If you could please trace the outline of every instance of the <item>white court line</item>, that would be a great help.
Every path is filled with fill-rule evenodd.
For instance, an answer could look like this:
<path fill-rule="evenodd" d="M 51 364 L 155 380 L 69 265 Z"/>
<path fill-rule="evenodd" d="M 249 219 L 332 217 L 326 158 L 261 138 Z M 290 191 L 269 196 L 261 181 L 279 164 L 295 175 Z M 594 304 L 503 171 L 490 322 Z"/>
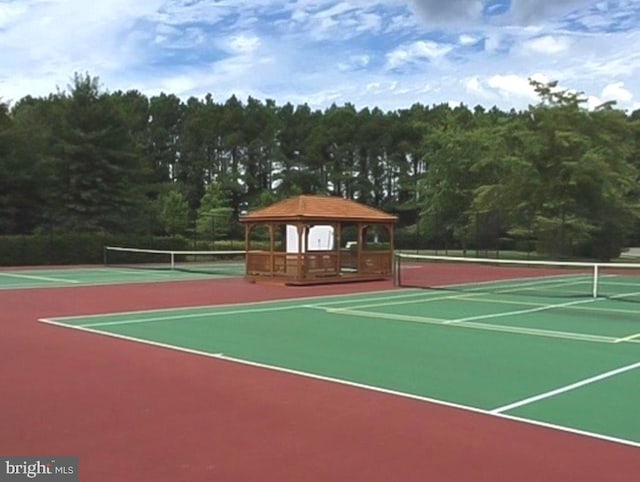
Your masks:
<path fill-rule="evenodd" d="M 627 282 L 609 281 L 608 279 L 604 285 L 607 286 L 611 285 L 616 286 L 629 286 L 636 287 L 640 288 L 640 283 L 635 282 Z M 612 277 L 617 276 L 615 275 L 607 275 L 605 276 Z"/>
<path fill-rule="evenodd" d="M 600 307 L 576 306 L 571 306 L 569 309 L 590 312 L 619 313 L 632 314 L 640 316 L 640 310 L 632 310 L 616 308 Z M 465 301 L 484 303 L 506 304 L 526 306 L 540 306 L 538 307 L 548 306 L 548 303 L 540 303 L 528 301 L 521 301 L 503 300 L 487 298 L 481 299 L 465 299 Z"/>
<path fill-rule="evenodd" d="M 541 306 L 520 310 L 516 310 L 507 312 L 495 313 L 483 315 L 479 315 L 456 319 L 448 321 L 447 323 L 457 323 L 489 319 L 526 314 L 550 310 L 553 309 L 595 302 L 598 299 L 592 298 L 585 300 L 580 300 L 564 303 Z"/>
<path fill-rule="evenodd" d="M 582 341 L 602 343 L 615 343 L 616 339 L 612 337 L 600 335 L 595 335 L 530 328 L 505 325 L 468 322 L 460 322 L 452 325 L 450 320 L 419 316 L 393 314 L 364 311 L 325 308 L 325 312 L 343 315 L 354 316 L 368 318 L 376 318 L 388 320 L 428 324 L 463 328 L 476 329 L 487 331 L 492 331 L 522 335 L 540 336 L 544 337 L 564 339 L 575 341 Z M 635 342 L 635 340 L 627 340 L 630 342 Z M 315 309 L 323 309 L 320 306 Z"/>
<path fill-rule="evenodd" d="M 638 334 L 633 334 L 625 337 L 616 339 L 614 342 L 615 343 L 627 342 L 634 341 L 637 339 L 640 341 L 640 333 L 636 333 Z"/>
<path fill-rule="evenodd" d="M 172 277 L 173 275 L 169 273 L 165 272 L 161 272 L 150 270 L 146 270 L 132 269 L 128 270 L 113 268 L 103 268 L 94 270 L 95 272 L 100 273 L 106 273 L 110 274 L 114 273 L 145 277 L 151 276 L 168 277 Z"/>
<path fill-rule="evenodd" d="M 445 319 L 430 317 L 373 312 L 360 310 L 358 306 L 341 308 L 325 308 L 321 306 L 308 305 L 309 308 L 323 309 L 328 312 L 355 316 L 386 319 L 429 324 L 437 324 L 504 332 L 519 334 L 568 339 L 576 341 L 584 341 L 605 343 L 636 342 L 635 336 L 619 339 L 609 336 L 558 331 L 506 325 L 497 325 L 473 322 L 477 321 L 526 314 L 596 302 L 599 298 L 588 298 L 588 299 L 550 305 L 542 305 L 532 308 L 453 319 Z M 455 298 L 464 299 L 465 295 L 425 299 L 424 302 Z M 638 295 L 639 293 L 629 293 L 615 296 L 615 298 Z M 362 306 L 366 307 L 387 306 L 387 304 L 375 304 Z M 480 302 L 486 300 L 472 300 L 467 297 L 466 301 Z"/>
<path fill-rule="evenodd" d="M 101 287 L 108 286 L 120 286 L 132 284 L 141 285 L 141 284 L 148 285 L 203 280 L 206 278 L 198 277 L 192 277 L 174 278 L 154 278 L 136 279 L 132 278 L 127 280 L 106 280 L 84 281 L 80 281 L 76 284 L 66 286 L 68 288 Z M 7 285 L 9 286 L 0 285 L 0 291 L 19 290 L 23 291 L 28 290 L 49 290 L 60 289 L 63 287 L 54 284 L 40 285 L 33 284 L 28 286 L 20 285 Z M 210 275 L 209 278 L 219 280 L 224 278 Z M 99 316 L 106 316 L 112 313 L 107 313 Z"/>
<path fill-rule="evenodd" d="M 555 424 L 499 413 L 475 407 L 423 396 L 331 377 L 263 363 L 177 346 L 130 336 L 111 333 L 75 325 L 71 325 L 44 318 L 37 321 L 65 328 L 72 329 L 124 340 L 206 357 L 252 367 L 270 370 L 283 373 L 351 387 L 439 405 L 497 418 L 555 430 L 605 441 L 640 448 L 640 442 L 605 435 Z"/>
<path fill-rule="evenodd" d="M 424 294 L 421 298 L 412 300 L 406 300 L 376 303 L 364 305 L 355 305 L 342 308 L 325 308 L 333 312 L 359 310 L 364 308 L 383 307 L 398 305 L 406 305 L 416 303 L 426 303 L 436 301 L 459 299 L 464 299 L 475 296 L 479 296 L 485 293 L 467 293 L 465 294 L 459 293 L 457 294 L 450 294 L 438 296 L 433 296 L 425 297 Z M 305 305 L 305 307 L 323 309 L 331 303 L 323 303 L 320 305 Z M 383 299 L 385 298 L 376 298 L 376 300 Z M 353 299 L 349 301 L 353 303 Z M 358 300 L 361 301 L 368 301 L 366 300 Z"/>
<path fill-rule="evenodd" d="M 353 303 L 386 300 L 403 300 L 407 298 L 421 298 L 415 302 L 432 300 L 435 297 L 441 297 L 441 291 L 437 290 L 428 291 L 423 289 L 417 289 L 406 293 L 409 289 L 405 288 L 401 290 L 381 292 L 378 293 L 397 293 L 399 294 L 388 296 L 376 296 L 371 298 L 351 299 L 359 295 L 363 295 L 367 296 L 374 293 L 357 293 L 342 295 L 331 295 L 300 299 L 314 299 L 331 298 L 338 296 L 348 298 L 346 299 L 324 301 L 321 305 L 315 304 L 316 305 L 308 304 L 302 305 L 299 307 L 312 308 L 321 308 L 325 306 Z M 447 295 L 445 296 L 466 296 L 461 294 Z M 404 301 L 404 303 L 412 303 L 415 301 Z M 402 304 L 402 301 L 393 304 Z"/>
<path fill-rule="evenodd" d="M 162 316 L 146 318 L 142 318 L 127 320 L 122 320 L 99 322 L 77 325 L 73 326 L 89 327 L 87 328 L 95 327 L 112 326 L 130 324 L 134 324 L 164 321 L 199 318 L 206 317 L 212 317 L 226 315 L 238 315 L 250 313 L 255 313 L 277 311 L 281 311 L 300 308 L 299 304 L 298 306 L 274 307 L 237 310 L 223 311 L 216 311 L 186 314 L 182 314 Z"/>
<path fill-rule="evenodd" d="M 526 306 L 545 307 L 550 307 L 549 303 L 543 303 L 530 301 L 516 300 L 508 300 L 489 298 L 475 298 L 486 293 L 459 294 L 447 295 L 436 297 L 437 291 L 429 291 L 420 299 L 387 303 L 383 303 L 379 305 L 356 305 L 343 308 L 346 310 L 366 308 L 372 306 L 387 306 L 408 304 L 443 300 L 448 299 L 462 299 L 460 300 L 476 303 L 487 303 Z M 640 311 L 616 308 L 578 306 L 574 305 L 567 308 L 574 310 L 610 313 L 620 313 L 640 315 Z M 323 308 L 339 304 L 353 303 L 354 300 L 343 300 L 339 301 L 327 302 L 320 304 L 306 304 L 301 307 L 323 309 Z M 357 301 L 370 301 L 390 299 L 393 300 L 418 296 L 414 295 L 389 297 L 382 296 L 369 299 L 356 300 Z M 433 296 L 425 296 L 430 293 Z"/>
<path fill-rule="evenodd" d="M 415 319 L 436 320 L 445 324 L 457 324 L 489 319 L 526 314 L 592 303 L 601 300 L 598 298 L 589 298 L 582 300 L 576 300 L 564 303 L 542 305 L 526 309 L 472 316 L 450 320 L 446 320 L 424 317 L 405 317 Z M 343 312 L 350 312 L 355 313 L 359 312 L 361 316 L 384 317 L 368 312 L 359 311 L 363 308 L 382 307 L 420 302 L 427 302 L 454 299 L 458 299 L 470 301 L 487 301 L 485 300 L 474 300 L 468 299 L 472 296 L 477 296 L 477 294 L 464 294 L 462 295 L 452 295 L 428 298 L 423 300 L 414 300 L 406 302 L 399 301 L 397 302 L 377 303 L 366 305 L 356 305 L 343 308 L 327 309 L 327 311 L 338 313 Z M 626 297 L 639 295 L 640 293 L 627 293 L 613 296 L 608 299 L 617 299 Z M 575 336 L 588 336 L 590 335 L 575 334 Z M 601 337 L 610 340 L 614 339 L 610 337 Z M 541 330 L 545 332 L 553 332 L 546 330 Z M 316 306 L 308 306 L 313 309 Z M 396 316 L 391 314 L 389 317 Z M 566 333 L 564 332 L 554 332 L 557 333 Z M 400 319 L 401 315 L 396 318 Z M 530 330 L 525 328 L 522 330 Z"/>
<path fill-rule="evenodd" d="M 255 308 L 235 309 L 224 311 L 215 310 L 218 308 L 236 306 L 235 305 L 213 305 L 203 309 L 210 309 L 213 311 L 185 314 L 180 314 L 125 320 L 105 321 L 79 325 L 76 326 L 90 327 L 111 326 L 129 324 L 135 324 L 162 321 L 178 320 L 188 318 L 211 317 L 225 315 L 240 315 L 250 313 L 281 311 L 304 308 L 315 308 L 315 305 L 300 304 L 296 304 L 284 306 L 260 308 Z M 121 313 L 98 315 L 79 316 L 60 318 L 56 318 L 56 320 L 71 320 L 75 318 L 84 319 L 94 317 L 113 317 L 117 316 L 134 315 L 138 312 Z M 176 310 L 191 310 L 200 308 L 198 307 L 183 307 L 175 309 L 167 309 L 151 310 L 147 313 L 173 311 Z M 298 301 L 295 299 L 287 300 L 272 300 L 264 302 L 259 302 L 254 304 L 268 303 L 266 304 L 293 302 Z M 340 300 L 332 303 L 349 302 L 353 302 L 353 300 Z M 308 300 L 314 298 L 300 298 L 301 301 Z M 252 306 L 252 304 L 243 304 L 239 306 Z M 147 312 L 141 310 L 140 315 Z M 412 296 L 410 295 L 398 295 L 401 296 Z"/>
<path fill-rule="evenodd" d="M 362 296 L 367 296 L 376 294 L 397 293 L 399 297 L 410 296 L 410 295 L 400 293 L 406 293 L 409 289 L 395 290 L 388 289 L 375 291 L 311 296 L 275 299 L 249 302 L 227 303 L 207 305 L 174 307 L 118 312 L 97 313 L 85 315 L 75 315 L 49 318 L 54 321 L 71 321 L 78 319 L 114 317 L 130 315 L 138 315 L 158 313 L 189 311 L 200 309 L 206 309 L 217 310 L 226 308 L 241 307 L 262 306 L 283 303 L 305 302 L 317 300 L 328 300 L 344 298 L 346 299 L 334 302 L 330 301 L 323 304 L 346 302 L 354 302 L 352 298 Z M 302 308 L 313 307 L 306 304 L 296 304 L 294 307 Z M 423 290 L 418 290 L 410 293 L 425 295 Z"/>
<path fill-rule="evenodd" d="M 380 314 L 371 312 L 360 311 L 350 308 L 326 308 L 320 305 L 296 304 L 285 306 L 262 308 L 235 309 L 224 311 L 215 310 L 197 313 L 178 314 L 145 318 L 137 318 L 126 320 L 104 321 L 79 325 L 85 327 L 98 327 L 145 323 L 186 319 L 210 317 L 225 315 L 238 315 L 254 313 L 293 310 L 303 308 L 319 309 L 334 313 L 357 314 L 364 316 L 381 318 L 402 319 L 412 321 L 436 322 L 440 324 L 453 324 L 471 327 L 473 321 L 537 312 L 562 307 L 593 302 L 597 299 L 590 298 L 588 299 L 553 305 L 547 305 L 521 310 L 468 317 L 454 320 L 412 316 Z M 575 339 L 587 339 L 591 341 L 601 341 L 612 342 L 614 338 L 603 336 L 516 327 L 504 327 L 500 324 L 500 328 L 491 328 L 495 331 L 509 331 L 517 333 L 542 335 Z M 444 297 L 429 298 L 422 301 L 435 301 L 443 299 L 461 298 L 473 295 L 452 295 Z M 478 324 L 478 326 L 488 330 L 488 327 L 497 325 Z M 78 318 L 83 319 L 82 315 Z"/>
<path fill-rule="evenodd" d="M 501 413 L 539 401 L 548 398 L 597 382 L 640 367 L 640 362 L 638 362 L 633 364 L 618 368 L 580 381 L 557 389 L 534 396 L 525 399 L 491 410 L 491 413 Z"/>
<path fill-rule="evenodd" d="M 333 314 L 377 318 L 402 321 L 406 321 L 430 324 L 440 324 L 444 325 L 451 320 L 432 317 L 410 315 L 392 314 L 359 310 L 336 308 L 325 308 L 318 306 L 307 306 L 310 308 L 321 310 L 331 314 Z"/>
<path fill-rule="evenodd" d="M 629 297 L 636 296 L 640 295 L 640 292 L 634 292 L 630 293 L 626 293 L 615 295 L 609 296 L 606 298 L 604 299 L 610 299 L 608 300 L 615 299 L 619 299 Z"/>
<path fill-rule="evenodd" d="M 60 278 L 54 278 L 42 276 L 30 275 L 12 273 L 0 272 L 0 276 L 12 277 L 14 278 L 29 279 L 45 281 L 61 282 L 66 283 L 71 283 L 73 284 L 80 283 L 80 281 Z"/>
<path fill-rule="evenodd" d="M 363 308 L 382 307 L 412 303 L 419 303 L 423 301 L 429 302 L 450 299 L 463 299 L 469 297 L 487 296 L 484 286 L 476 288 L 471 287 L 466 293 L 451 294 L 438 297 L 425 298 L 424 300 L 419 299 L 411 302 L 396 301 L 370 304 L 366 305 L 355 305 L 349 308 L 361 309 Z M 541 285 L 547 285 L 547 287 L 553 287 L 557 286 L 561 287 L 578 284 L 582 284 L 589 281 L 588 279 L 577 279 L 573 278 L 562 281 L 556 279 L 546 278 L 543 280 L 538 279 L 527 283 L 522 283 L 517 286 L 503 287 L 497 286 L 495 293 L 510 293 L 522 290 L 532 290 Z M 452 285 L 451 288 L 459 286 L 466 286 L 464 285 Z M 446 289 L 446 286 L 438 289 Z M 472 287 L 478 284 L 473 284 Z"/>

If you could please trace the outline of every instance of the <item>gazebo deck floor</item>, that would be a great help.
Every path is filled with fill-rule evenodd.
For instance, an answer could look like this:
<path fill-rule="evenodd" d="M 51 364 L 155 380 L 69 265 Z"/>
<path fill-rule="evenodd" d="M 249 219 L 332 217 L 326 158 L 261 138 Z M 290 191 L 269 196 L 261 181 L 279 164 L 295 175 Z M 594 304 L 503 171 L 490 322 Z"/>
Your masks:
<path fill-rule="evenodd" d="M 306 286 L 324 284 L 328 284 L 351 283 L 388 280 L 391 277 L 379 274 L 346 274 L 348 275 L 336 276 L 316 277 L 312 278 L 300 279 L 289 277 L 267 276 L 247 276 L 244 278 L 253 283 L 275 284 L 291 286 Z"/>

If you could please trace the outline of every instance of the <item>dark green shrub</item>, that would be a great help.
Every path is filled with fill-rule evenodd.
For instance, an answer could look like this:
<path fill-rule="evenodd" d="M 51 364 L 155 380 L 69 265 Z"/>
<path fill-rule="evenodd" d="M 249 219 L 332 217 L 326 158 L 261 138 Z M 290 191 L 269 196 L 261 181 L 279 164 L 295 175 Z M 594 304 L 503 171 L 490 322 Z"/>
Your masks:
<path fill-rule="evenodd" d="M 89 264 L 101 264 L 103 260 L 103 247 L 109 245 L 153 249 L 178 250 L 188 249 L 188 241 L 182 237 L 163 237 L 141 236 L 111 235 L 100 233 L 79 234 L 73 233 L 50 233 L 19 236 L 0 236 L 0 266 L 48 265 Z"/>

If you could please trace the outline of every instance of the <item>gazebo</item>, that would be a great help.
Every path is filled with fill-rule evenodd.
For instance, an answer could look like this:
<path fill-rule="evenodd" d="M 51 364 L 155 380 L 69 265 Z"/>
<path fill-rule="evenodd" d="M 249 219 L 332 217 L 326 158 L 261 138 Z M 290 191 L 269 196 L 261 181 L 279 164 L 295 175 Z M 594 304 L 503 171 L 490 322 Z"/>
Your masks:
<path fill-rule="evenodd" d="M 393 228 L 397 217 L 353 201 L 337 197 L 309 195 L 300 195 L 244 215 L 239 218 L 245 226 L 246 278 L 252 281 L 274 281 L 292 285 L 317 284 L 385 279 L 392 276 Z"/>

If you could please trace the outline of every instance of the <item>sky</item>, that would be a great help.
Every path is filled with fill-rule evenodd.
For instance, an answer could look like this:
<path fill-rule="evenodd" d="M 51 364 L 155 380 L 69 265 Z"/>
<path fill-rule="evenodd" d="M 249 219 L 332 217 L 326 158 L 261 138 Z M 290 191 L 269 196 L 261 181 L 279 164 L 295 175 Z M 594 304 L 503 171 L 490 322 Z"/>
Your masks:
<path fill-rule="evenodd" d="M 619 108 L 631 111 L 640 108 L 640 0 L 235 0 L 0 0 L 0 101 L 12 104 L 27 95 L 44 96 L 69 87 L 75 72 L 98 77 L 104 91 L 137 90 L 150 96 L 165 92 L 185 99 L 210 94 L 221 103 L 234 94 L 243 101 L 248 97 L 319 108 L 350 103 L 359 108 L 378 107 L 386 111 L 407 108 L 415 103 L 459 105 L 523 109 L 538 102 L 528 80 L 557 81 L 562 88 L 583 93 L 590 108 L 615 99 Z"/>

